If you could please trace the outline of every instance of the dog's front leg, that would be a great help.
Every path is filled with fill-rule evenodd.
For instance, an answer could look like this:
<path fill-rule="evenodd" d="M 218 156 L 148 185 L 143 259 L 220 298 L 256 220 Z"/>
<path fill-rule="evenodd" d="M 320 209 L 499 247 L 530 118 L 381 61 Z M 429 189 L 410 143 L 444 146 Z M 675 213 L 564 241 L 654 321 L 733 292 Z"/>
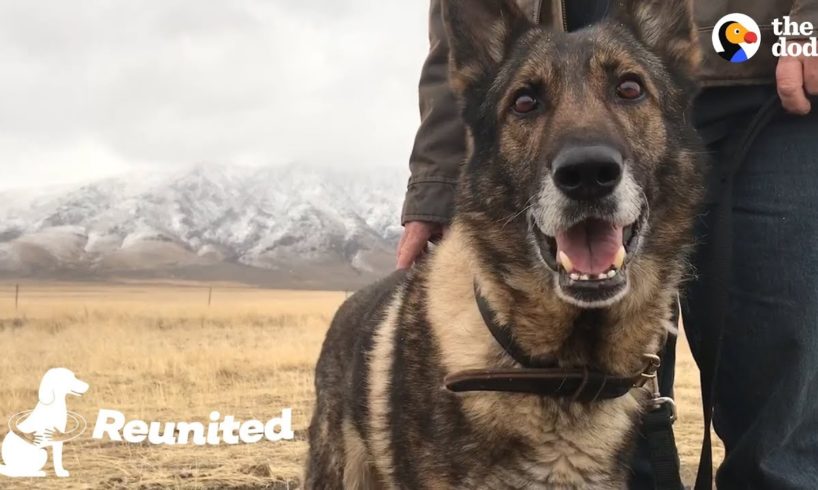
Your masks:
<path fill-rule="evenodd" d="M 70 473 L 63 467 L 63 463 L 62 458 L 63 454 L 63 442 L 52 442 L 52 459 L 55 471 L 56 476 L 61 477 L 68 477 Z"/>

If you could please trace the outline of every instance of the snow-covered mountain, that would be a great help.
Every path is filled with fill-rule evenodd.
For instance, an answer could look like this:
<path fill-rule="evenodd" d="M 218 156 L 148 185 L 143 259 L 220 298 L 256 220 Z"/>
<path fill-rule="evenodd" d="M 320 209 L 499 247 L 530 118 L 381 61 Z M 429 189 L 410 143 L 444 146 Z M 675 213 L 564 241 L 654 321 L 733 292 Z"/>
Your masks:
<path fill-rule="evenodd" d="M 98 276 L 137 275 L 187 277 L 330 287 L 366 281 L 390 269 L 400 231 L 399 214 L 405 188 L 405 174 L 393 170 L 349 171 L 320 169 L 296 165 L 258 168 L 201 164 L 181 172 L 133 174 L 46 193 L 0 192 L 0 275 L 79 275 Z"/>

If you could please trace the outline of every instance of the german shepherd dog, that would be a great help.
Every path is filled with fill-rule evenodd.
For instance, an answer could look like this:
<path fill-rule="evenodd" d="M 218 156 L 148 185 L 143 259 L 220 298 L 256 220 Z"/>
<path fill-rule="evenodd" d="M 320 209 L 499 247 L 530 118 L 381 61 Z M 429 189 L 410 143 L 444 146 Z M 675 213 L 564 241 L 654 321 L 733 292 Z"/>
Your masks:
<path fill-rule="evenodd" d="M 551 32 L 531 23 L 512 0 L 448 0 L 442 7 L 450 48 L 450 83 L 461 102 L 471 147 L 458 184 L 457 209 L 450 232 L 437 249 L 407 273 L 398 273 L 353 295 L 337 312 L 325 341 L 316 372 L 317 403 L 309 431 L 310 449 L 304 484 L 307 489 L 362 488 L 448 489 L 471 488 L 542 488 L 601 489 L 625 487 L 629 471 L 627 464 L 646 397 L 629 385 L 622 395 L 603 399 L 597 394 L 570 397 L 487 389 L 459 392 L 446 387 L 458 372 L 526 372 L 520 353 L 527 359 L 549 359 L 552 367 L 626 379 L 645 370 L 645 355 L 658 353 L 672 327 L 671 316 L 680 281 L 684 278 L 703 174 L 700 143 L 685 114 L 696 92 L 697 43 L 689 0 L 618 0 L 602 23 L 573 33 Z M 508 334 L 501 339 L 489 326 L 494 323 Z"/>

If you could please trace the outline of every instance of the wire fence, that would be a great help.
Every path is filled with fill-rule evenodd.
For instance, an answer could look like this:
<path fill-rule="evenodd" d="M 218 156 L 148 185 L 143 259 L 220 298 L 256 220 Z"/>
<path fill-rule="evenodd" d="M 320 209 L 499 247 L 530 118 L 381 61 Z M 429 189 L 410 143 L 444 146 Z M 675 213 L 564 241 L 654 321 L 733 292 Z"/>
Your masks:
<path fill-rule="evenodd" d="M 21 293 L 22 289 L 20 283 L 15 283 L 13 290 L 13 295 L 14 311 L 19 311 L 21 303 Z M 211 286 L 206 286 L 207 290 L 206 299 L 206 303 L 208 307 L 212 307 L 214 300 L 214 288 Z M 350 290 L 344 290 L 343 293 L 346 300 L 355 292 Z"/>

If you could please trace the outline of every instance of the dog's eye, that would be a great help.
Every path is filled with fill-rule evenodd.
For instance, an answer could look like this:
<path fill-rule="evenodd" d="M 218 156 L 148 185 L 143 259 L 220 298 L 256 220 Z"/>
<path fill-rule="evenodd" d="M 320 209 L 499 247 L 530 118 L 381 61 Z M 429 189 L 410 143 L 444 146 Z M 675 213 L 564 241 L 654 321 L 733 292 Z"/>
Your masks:
<path fill-rule="evenodd" d="M 519 114 L 526 114 L 531 112 L 538 108 L 538 100 L 532 95 L 528 93 L 521 93 L 516 96 L 512 107 L 514 111 Z"/>
<path fill-rule="evenodd" d="M 640 80 L 636 78 L 629 77 L 620 80 L 616 90 L 618 98 L 619 97 L 626 100 L 636 100 L 641 98 L 644 94 L 644 88 Z"/>

